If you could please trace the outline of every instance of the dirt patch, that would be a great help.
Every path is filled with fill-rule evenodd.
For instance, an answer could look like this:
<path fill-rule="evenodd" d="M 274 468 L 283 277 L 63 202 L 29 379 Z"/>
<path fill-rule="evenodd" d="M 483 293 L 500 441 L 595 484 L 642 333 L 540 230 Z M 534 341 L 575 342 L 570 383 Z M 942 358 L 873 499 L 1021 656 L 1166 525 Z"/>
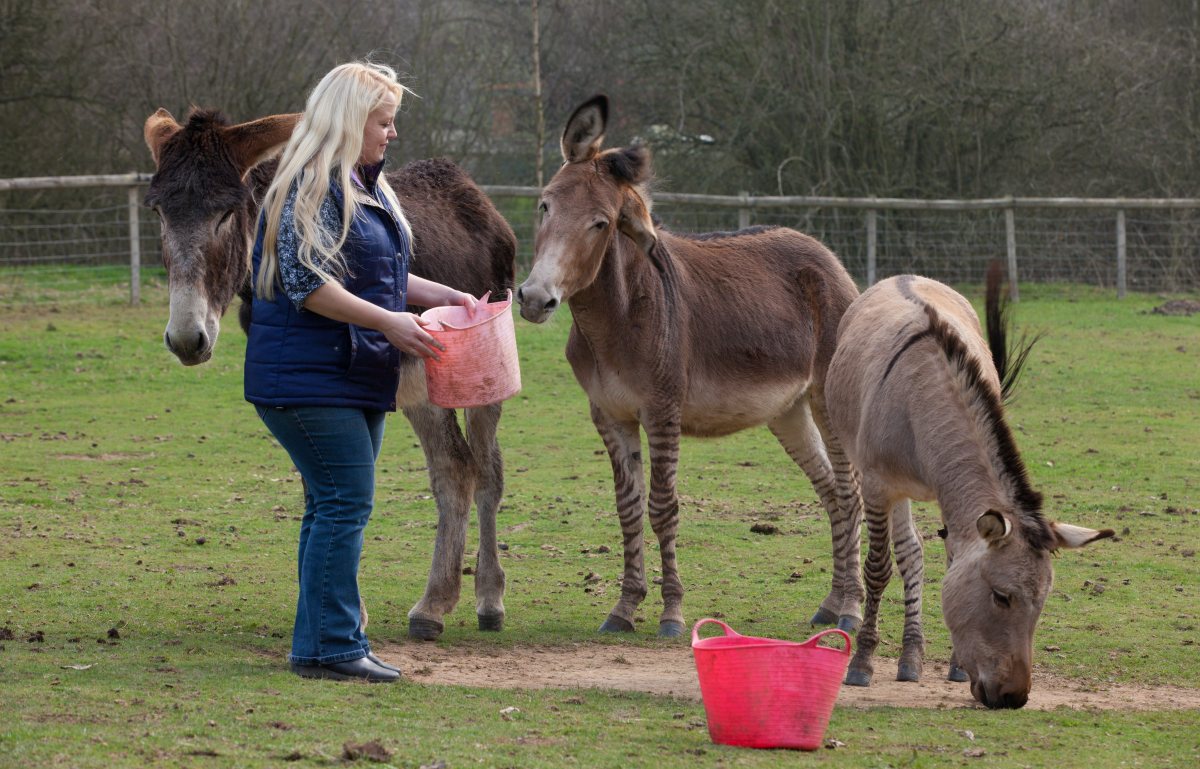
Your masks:
<path fill-rule="evenodd" d="M 1170 300 L 1159 306 L 1152 309 L 1150 312 L 1156 314 L 1174 316 L 1190 316 L 1200 312 L 1200 302 L 1192 300 L 1181 299 L 1179 300 Z"/>
<path fill-rule="evenodd" d="M 605 644 L 577 644 L 566 646 L 529 646 L 508 648 L 469 646 L 449 647 L 432 643 L 406 642 L 397 644 L 377 644 L 375 650 L 380 657 L 401 667 L 409 680 L 432 684 L 514 689 L 589 688 L 630 691 L 700 700 L 700 693 L 690 646 L 686 645 L 651 648 Z M 1033 688 L 1026 709 L 1044 710 L 1059 708 L 1113 710 L 1161 710 L 1200 709 L 1200 689 L 1089 683 L 1036 670 Z M 874 683 L 866 688 L 842 686 L 837 701 L 840 706 L 861 707 L 890 706 L 936 708 L 977 707 L 967 685 L 946 681 L 946 665 L 927 662 L 921 683 L 895 682 L 896 661 L 877 657 Z"/>

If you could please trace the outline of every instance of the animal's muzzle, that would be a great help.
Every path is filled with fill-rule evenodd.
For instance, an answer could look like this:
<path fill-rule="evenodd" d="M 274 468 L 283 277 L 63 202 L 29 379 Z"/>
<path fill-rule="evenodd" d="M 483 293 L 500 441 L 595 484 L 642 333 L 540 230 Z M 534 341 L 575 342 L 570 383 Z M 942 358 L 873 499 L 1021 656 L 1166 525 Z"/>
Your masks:
<path fill-rule="evenodd" d="M 188 366 L 201 364 L 209 360 L 212 354 L 212 343 L 208 335 L 203 329 L 199 329 L 197 332 L 179 335 L 183 338 L 173 338 L 169 332 L 164 332 L 164 341 L 166 348 L 177 357 L 181 363 Z"/>
<path fill-rule="evenodd" d="M 539 288 L 533 287 L 526 283 L 517 289 L 516 298 L 520 305 L 520 313 L 525 320 L 535 323 L 545 322 L 552 315 L 559 305 L 558 298 Z"/>

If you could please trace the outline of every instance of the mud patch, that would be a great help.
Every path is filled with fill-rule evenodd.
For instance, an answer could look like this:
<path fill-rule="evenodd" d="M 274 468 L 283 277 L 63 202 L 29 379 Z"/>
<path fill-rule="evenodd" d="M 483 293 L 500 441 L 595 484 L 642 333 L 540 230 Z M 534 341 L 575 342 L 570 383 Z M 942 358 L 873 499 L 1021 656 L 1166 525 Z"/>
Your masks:
<path fill-rule="evenodd" d="M 485 647 L 472 645 L 449 647 L 428 642 L 376 643 L 374 651 L 383 659 L 401 667 L 408 680 L 431 684 L 514 689 L 587 688 L 628 691 L 701 700 L 690 645 L 652 648 L 606 644 L 577 644 L 562 646 Z M 1026 709 L 1041 710 L 1060 708 L 1130 711 L 1200 709 L 1200 689 L 1098 683 L 1065 678 L 1038 669 Z M 927 662 L 921 683 L 895 682 L 896 660 L 877 657 L 874 683 L 868 688 L 841 686 L 837 704 L 846 707 L 978 708 L 967 685 L 946 681 L 946 664 Z"/>

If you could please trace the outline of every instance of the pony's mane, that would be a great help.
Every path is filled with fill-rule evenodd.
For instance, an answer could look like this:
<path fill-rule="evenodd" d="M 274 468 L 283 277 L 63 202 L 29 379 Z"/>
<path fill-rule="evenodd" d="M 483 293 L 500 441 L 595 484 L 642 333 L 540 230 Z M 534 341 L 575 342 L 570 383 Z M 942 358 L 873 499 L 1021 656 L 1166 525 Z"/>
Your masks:
<path fill-rule="evenodd" d="M 1031 486 L 1026 468 L 1004 415 L 1003 396 L 987 385 L 981 361 L 971 356 L 967 346 L 951 326 L 940 315 L 934 307 L 909 290 L 904 283 L 901 293 L 907 299 L 921 306 L 929 320 L 929 327 L 908 338 L 889 366 L 889 370 L 901 352 L 919 340 L 928 337 L 933 339 L 949 363 L 960 375 L 969 393 L 983 408 L 975 410 L 992 439 L 1003 473 L 1012 490 L 1018 513 L 1024 524 L 1021 528 L 1030 546 L 1051 550 L 1055 539 L 1047 521 L 1041 512 L 1044 497 Z M 989 280 L 989 292 L 994 288 Z"/>

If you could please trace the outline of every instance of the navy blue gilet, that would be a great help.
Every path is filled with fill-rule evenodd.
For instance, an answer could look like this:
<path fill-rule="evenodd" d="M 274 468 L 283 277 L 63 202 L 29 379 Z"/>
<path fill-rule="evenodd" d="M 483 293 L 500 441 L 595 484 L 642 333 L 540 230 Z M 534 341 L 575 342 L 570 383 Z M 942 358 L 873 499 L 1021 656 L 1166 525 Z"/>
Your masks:
<path fill-rule="evenodd" d="M 245 360 L 244 383 L 246 401 L 265 407 L 313 406 L 342 406 L 387 411 L 395 411 L 401 354 L 381 332 L 329 319 L 317 313 L 297 307 L 278 285 L 273 301 L 254 296 Z M 358 297 L 392 311 L 405 311 L 411 244 L 397 217 L 381 204 L 366 204 L 360 201 L 342 250 L 349 272 L 342 280 L 343 287 Z M 252 258 L 253 276 L 259 273 L 266 217 L 260 215 Z M 342 194 L 339 184 L 331 183 L 330 196 L 339 214 L 342 209 Z"/>

